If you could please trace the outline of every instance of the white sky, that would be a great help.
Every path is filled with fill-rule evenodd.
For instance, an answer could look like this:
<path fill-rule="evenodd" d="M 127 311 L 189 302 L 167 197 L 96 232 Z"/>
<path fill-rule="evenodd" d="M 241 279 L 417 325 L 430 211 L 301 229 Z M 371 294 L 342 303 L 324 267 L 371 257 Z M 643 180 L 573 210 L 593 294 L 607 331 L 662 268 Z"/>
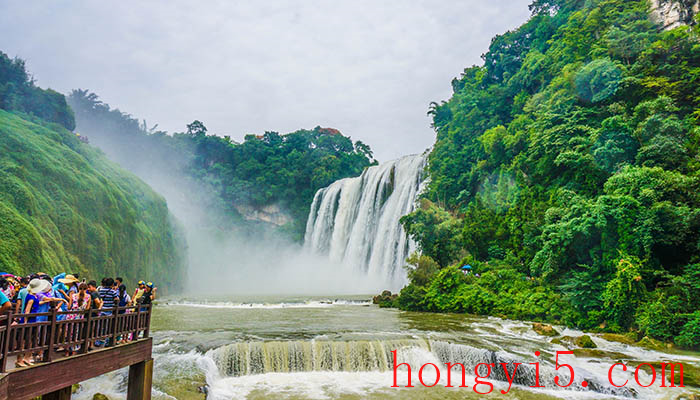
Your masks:
<path fill-rule="evenodd" d="M 0 51 L 25 59 L 39 85 L 67 93 L 76 87 L 95 91 L 105 102 L 171 132 L 185 130 L 185 125 L 195 119 L 202 120 L 211 132 L 241 140 L 246 133 L 261 133 L 267 130 L 283 133 L 316 126 L 333 127 L 370 145 L 380 161 L 422 151 L 435 141 L 426 112 L 431 101 L 446 100 L 451 94 L 450 81 L 469 65 L 481 63 L 480 55 L 487 50 L 491 37 L 524 23 L 529 15 L 527 7 L 531 0 L 395 1 L 386 0 L 282 1 L 79 1 L 0 0 Z"/>

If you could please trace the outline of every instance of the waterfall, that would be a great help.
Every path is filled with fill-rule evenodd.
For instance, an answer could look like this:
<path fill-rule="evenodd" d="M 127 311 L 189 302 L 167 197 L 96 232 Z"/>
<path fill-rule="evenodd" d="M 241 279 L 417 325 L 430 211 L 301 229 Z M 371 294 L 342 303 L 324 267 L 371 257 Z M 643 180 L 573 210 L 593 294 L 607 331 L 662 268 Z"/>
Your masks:
<path fill-rule="evenodd" d="M 221 376 L 236 377 L 261 374 L 329 371 L 336 372 L 387 372 L 393 370 L 393 350 L 397 350 L 397 364 L 408 363 L 411 367 L 411 374 L 416 382 L 416 373 L 424 363 L 438 364 L 444 381 L 446 374 L 445 363 L 458 363 L 464 365 L 466 374 L 473 383 L 474 369 L 479 363 L 492 364 L 489 381 L 507 382 L 510 376 L 514 384 L 529 388 L 537 384 L 537 373 L 534 366 L 526 361 L 520 360 L 516 371 L 513 355 L 456 343 L 421 338 L 354 340 L 347 341 L 317 340 L 267 341 L 238 342 L 211 350 L 208 354 Z M 591 391 L 607 395 L 631 398 L 638 397 L 633 388 L 616 388 L 609 385 L 605 376 L 598 376 L 584 370 L 583 366 L 574 363 L 577 373 L 576 383 L 563 390 L 574 391 Z M 556 389 L 554 378 L 559 376 L 562 382 L 567 382 L 569 378 L 566 373 L 560 374 L 549 361 L 540 360 L 539 384 Z M 454 367 L 455 383 L 460 381 L 461 368 Z M 584 377 L 589 386 L 585 389 L 579 384 Z M 479 374 L 485 374 L 487 370 L 482 366 Z M 506 374 L 501 363 L 505 363 L 508 370 Z M 405 372 L 406 368 L 402 366 L 399 370 Z"/>
<path fill-rule="evenodd" d="M 372 371 L 386 371 L 392 368 L 393 359 L 392 350 L 400 350 L 404 358 L 408 358 L 408 349 L 422 349 L 428 352 L 428 341 L 417 339 L 395 340 L 321 341 L 316 340 L 305 341 L 242 342 L 224 346 L 215 350 L 212 356 L 219 370 L 223 375 L 236 376 L 278 372 L 282 373 L 320 371 L 344 371 L 349 372 Z"/>
<path fill-rule="evenodd" d="M 401 217 L 412 212 L 424 178 L 423 172 L 427 161 L 427 153 L 408 156 L 368 168 L 358 177 L 341 179 L 318 191 L 315 195 L 308 218 L 305 237 L 305 246 L 313 252 L 328 255 L 331 260 L 342 263 L 393 289 L 400 289 L 407 281 L 402 267 L 406 258 L 415 248 L 415 244 L 408 236 L 398 221 Z"/>

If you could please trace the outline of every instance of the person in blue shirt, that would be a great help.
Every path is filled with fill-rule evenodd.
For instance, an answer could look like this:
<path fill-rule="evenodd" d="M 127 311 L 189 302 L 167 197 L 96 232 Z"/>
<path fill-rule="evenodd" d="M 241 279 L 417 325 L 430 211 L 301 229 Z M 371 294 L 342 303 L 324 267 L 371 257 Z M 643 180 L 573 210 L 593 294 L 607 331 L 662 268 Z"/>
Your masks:
<path fill-rule="evenodd" d="M 68 275 L 62 274 L 64 276 L 58 280 L 54 280 L 53 291 L 54 292 L 53 297 L 62 298 L 67 301 L 71 298 L 69 294 L 72 288 L 80 281 L 72 275 Z M 60 308 L 60 311 L 67 311 L 67 303 L 63 303 Z M 67 316 L 62 314 L 57 317 L 57 320 L 64 320 Z"/>
<path fill-rule="evenodd" d="M 52 302 L 67 302 L 63 299 L 52 297 L 49 294 L 52 290 L 51 282 L 47 279 L 32 279 L 27 287 L 28 293 L 26 296 L 26 307 L 23 313 L 30 314 L 46 313 L 50 308 Z M 32 364 L 31 357 L 31 353 L 19 354 L 17 359 L 16 366 L 21 367 L 27 366 Z M 47 321 L 49 316 L 27 317 L 27 323 Z"/>
<path fill-rule="evenodd" d="M 36 276 L 32 275 L 30 276 L 21 278 L 21 283 L 22 289 L 18 293 L 17 297 L 15 313 L 18 314 L 24 313 L 26 302 L 26 297 L 28 293 L 27 284 Z"/>
<path fill-rule="evenodd" d="M 7 312 L 12 308 L 12 304 L 5 294 L 0 291 L 0 314 L 3 314 Z"/>

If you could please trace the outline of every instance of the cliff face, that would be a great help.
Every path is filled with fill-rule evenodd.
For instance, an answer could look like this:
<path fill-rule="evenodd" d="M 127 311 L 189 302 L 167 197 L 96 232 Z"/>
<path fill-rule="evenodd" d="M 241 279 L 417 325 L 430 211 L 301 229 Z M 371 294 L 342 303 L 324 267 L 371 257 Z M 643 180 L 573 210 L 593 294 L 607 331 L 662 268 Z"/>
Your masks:
<path fill-rule="evenodd" d="M 276 204 L 272 204 L 257 208 L 247 205 L 235 205 L 236 210 L 242 215 L 245 220 L 262 222 L 278 226 L 283 226 L 291 223 L 294 221 L 292 216 L 282 210 L 280 206 Z"/>
<path fill-rule="evenodd" d="M 672 29 L 684 24 L 689 25 L 694 24 L 694 18 L 700 11 L 700 0 L 651 0 L 651 15 L 653 20 L 660 24 L 664 30 Z"/>

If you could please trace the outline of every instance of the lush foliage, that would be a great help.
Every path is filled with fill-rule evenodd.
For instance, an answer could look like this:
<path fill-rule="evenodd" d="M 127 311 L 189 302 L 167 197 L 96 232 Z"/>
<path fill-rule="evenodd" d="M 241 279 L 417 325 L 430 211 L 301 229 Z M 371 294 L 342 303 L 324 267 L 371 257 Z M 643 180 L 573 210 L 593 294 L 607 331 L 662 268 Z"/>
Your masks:
<path fill-rule="evenodd" d="M 246 135 L 243 143 L 237 143 L 228 136 L 209 135 L 203 122 L 195 121 L 187 126 L 187 132 L 170 135 L 152 128 L 100 101 L 96 95 L 82 90 L 76 90 L 69 96 L 69 102 L 75 111 L 79 130 L 120 163 L 138 174 L 176 175 L 178 179 L 187 179 L 201 190 L 214 196 L 205 196 L 214 208 L 230 215 L 236 215 L 242 206 L 258 209 L 268 205 L 275 205 L 290 215 L 293 221 L 287 229 L 300 239 L 315 191 L 341 178 L 359 175 L 372 161 L 372 153 L 368 146 L 359 141 L 354 143 L 335 129 L 317 127 L 312 130 L 301 130 L 284 135 L 269 131 L 261 135 Z"/>
<path fill-rule="evenodd" d="M 75 128 L 74 116 L 63 95 L 50 89 L 45 90 L 37 87 L 26 70 L 24 61 L 17 58 L 11 59 L 4 53 L 0 51 L 0 109 L 27 114 L 43 120 L 57 123 L 70 130 Z"/>
<path fill-rule="evenodd" d="M 430 157 L 430 181 L 423 207 L 402 220 L 408 232 L 417 240 L 423 253 L 445 267 L 424 284 L 413 281 L 397 300 L 402 308 L 438 311 L 461 311 L 542 319 L 555 318 L 586 329 L 631 330 L 688 347 L 700 347 L 698 272 L 700 257 L 700 125 L 700 44 L 697 27 L 682 26 L 665 32 L 649 19 L 648 1 L 596 0 L 536 0 L 532 5 L 533 17 L 520 28 L 494 38 L 481 66 L 468 67 L 453 83 L 453 98 L 430 108 L 438 138 Z M 466 261 L 482 266 L 482 278 L 461 277 L 453 268 Z M 524 291 L 519 297 L 546 293 L 551 302 L 539 304 L 513 296 L 513 290 Z M 539 313 L 520 311 L 523 301 Z"/>
<path fill-rule="evenodd" d="M 17 274 L 41 271 L 49 273 L 76 272 L 95 278 L 120 275 L 132 283 L 140 279 L 153 280 L 164 286 L 179 287 L 182 283 L 184 268 L 184 241 L 179 235 L 164 200 L 140 180 L 106 159 L 100 152 L 81 142 L 77 136 L 57 124 L 42 121 L 30 122 L 14 114 L 0 110 L 0 270 Z"/>

